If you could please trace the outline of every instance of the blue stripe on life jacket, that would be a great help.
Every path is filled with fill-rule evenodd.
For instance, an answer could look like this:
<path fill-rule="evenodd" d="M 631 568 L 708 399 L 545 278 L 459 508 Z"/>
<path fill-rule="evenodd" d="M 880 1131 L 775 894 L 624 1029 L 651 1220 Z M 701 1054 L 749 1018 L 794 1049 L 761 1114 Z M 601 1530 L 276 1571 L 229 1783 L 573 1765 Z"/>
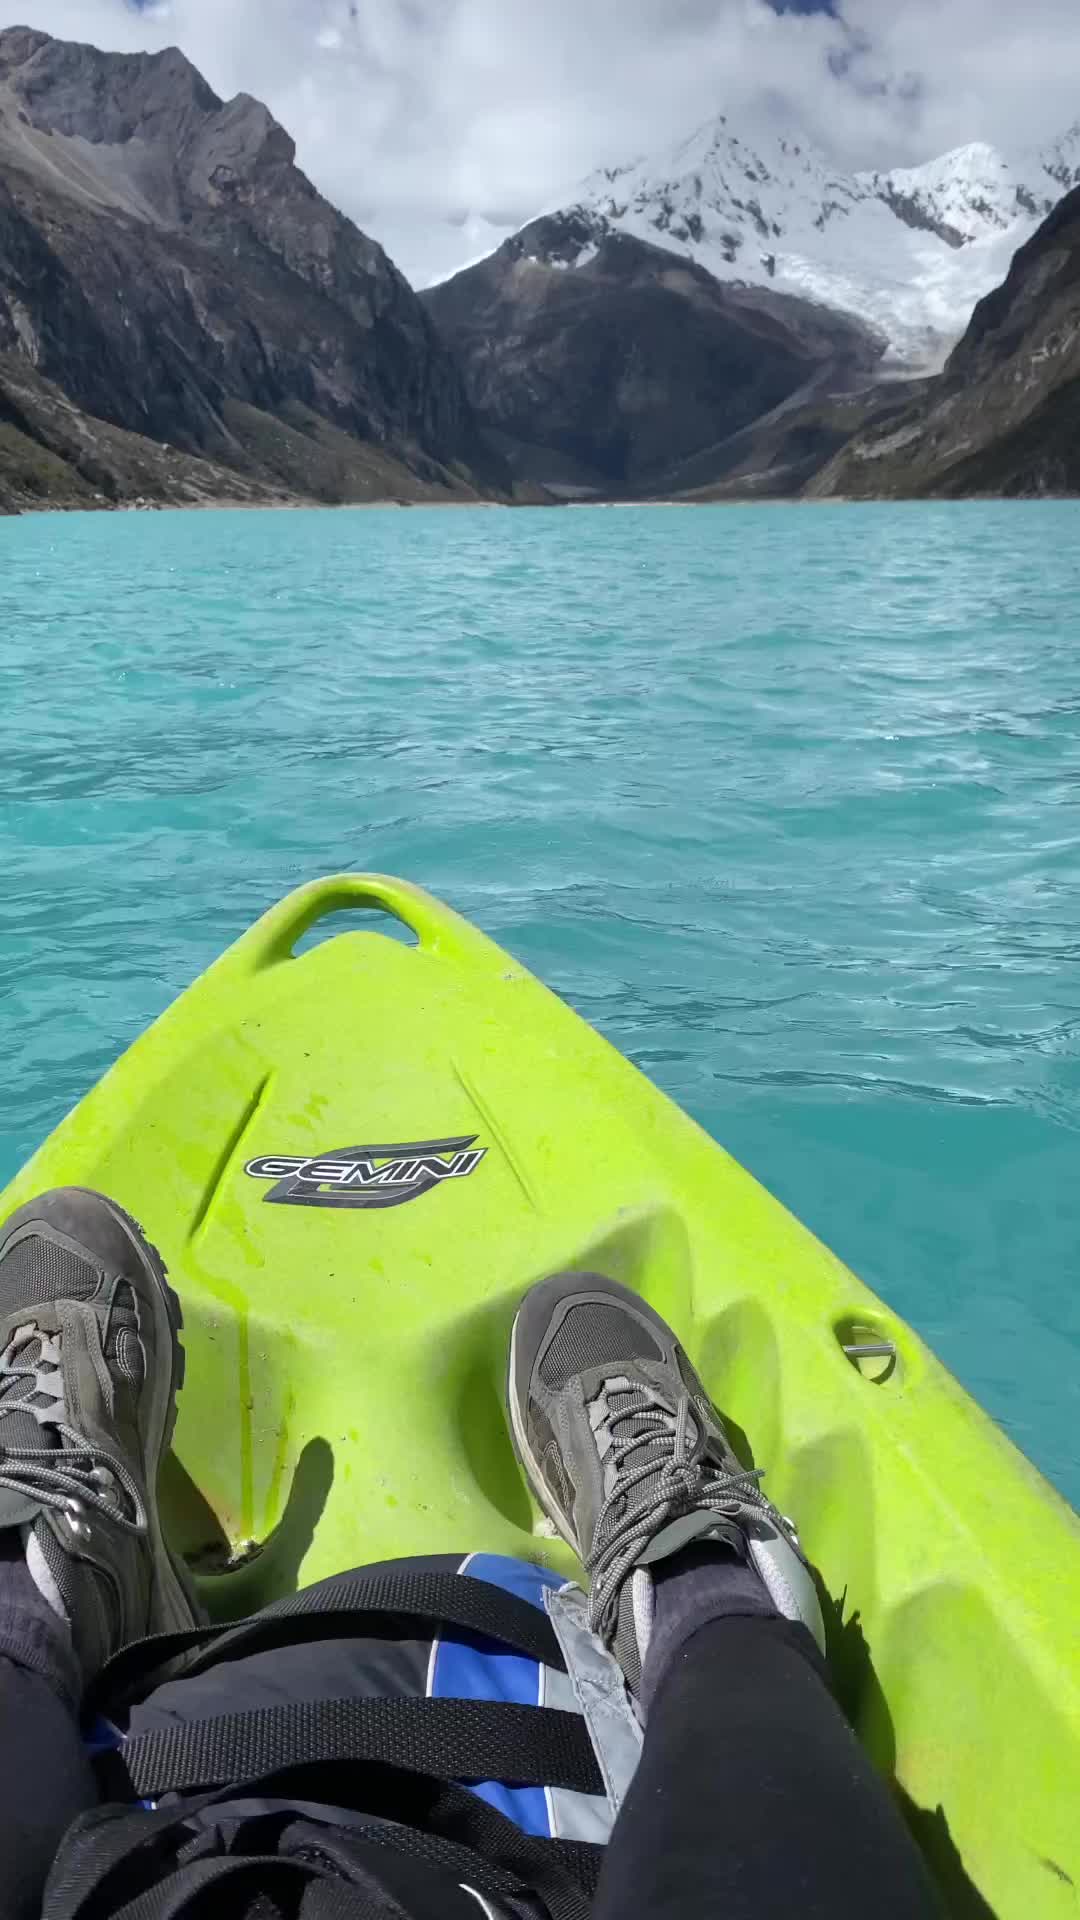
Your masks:
<path fill-rule="evenodd" d="M 541 1699 L 541 1664 L 483 1636 L 460 1633 L 433 1643 L 427 1683 L 427 1696 L 503 1701 L 539 1707 Z M 483 1580 L 528 1601 L 542 1611 L 544 1589 L 561 1585 L 559 1578 L 543 1569 L 503 1556 L 478 1553 L 468 1556 L 457 1571 L 469 1577 Z M 549 1838 L 552 1832 L 546 1791 L 543 1787 L 509 1785 L 498 1782 L 464 1783 L 526 1833 Z"/>

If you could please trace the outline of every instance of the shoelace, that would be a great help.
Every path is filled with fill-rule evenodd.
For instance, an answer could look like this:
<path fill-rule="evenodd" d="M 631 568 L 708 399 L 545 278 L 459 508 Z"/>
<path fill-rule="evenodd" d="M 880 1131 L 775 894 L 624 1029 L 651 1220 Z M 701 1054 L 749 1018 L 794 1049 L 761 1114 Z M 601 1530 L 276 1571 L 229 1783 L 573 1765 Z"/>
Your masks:
<path fill-rule="evenodd" d="M 590 1577 L 589 1622 L 596 1635 L 609 1642 L 617 1629 L 621 1587 L 649 1542 L 668 1522 L 702 1510 L 735 1520 L 753 1511 L 764 1512 L 791 1537 L 793 1531 L 759 1487 L 761 1470 L 728 1471 L 705 1459 L 709 1439 L 687 1393 L 681 1395 L 674 1413 L 653 1389 L 614 1378 L 605 1382 L 605 1396 L 625 1391 L 627 1403 L 607 1412 L 600 1425 L 606 1425 L 613 1445 L 604 1463 L 614 1469 L 615 1482 L 598 1515 L 594 1547 L 585 1564 Z M 654 1479 L 657 1483 L 649 1497 L 636 1506 L 630 1497 L 635 1489 Z M 647 1456 L 636 1467 L 623 1471 L 630 1454 L 647 1447 Z M 615 1432 L 631 1420 L 635 1429 L 620 1440 Z M 625 1511 L 616 1519 L 616 1509 L 625 1502 Z"/>
<path fill-rule="evenodd" d="M 148 1524 L 145 1503 L 137 1481 L 123 1462 L 101 1449 L 93 1449 L 67 1421 L 62 1372 L 62 1334 L 45 1335 L 31 1322 L 16 1329 L 0 1357 L 0 1423 L 6 1414 L 31 1414 L 41 1426 L 47 1425 L 61 1438 L 61 1446 L 34 1448 L 5 1446 L 0 1424 L 0 1487 L 66 1512 L 75 1522 L 86 1510 L 97 1511 L 124 1530 L 137 1534 Z M 26 1397 L 14 1398 L 4 1382 L 19 1379 L 33 1379 L 36 1392 L 47 1397 L 45 1406 L 28 1406 Z M 36 1361 L 19 1363 L 19 1355 L 36 1339 L 41 1349 Z M 124 1509 L 129 1505 L 134 1518 Z"/>

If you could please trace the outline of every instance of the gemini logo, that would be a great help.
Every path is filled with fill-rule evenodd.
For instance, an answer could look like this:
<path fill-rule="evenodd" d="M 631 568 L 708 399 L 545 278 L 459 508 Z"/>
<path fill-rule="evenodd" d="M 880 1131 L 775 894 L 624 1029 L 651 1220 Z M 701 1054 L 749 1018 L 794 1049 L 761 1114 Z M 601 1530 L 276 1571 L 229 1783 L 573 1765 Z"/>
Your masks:
<path fill-rule="evenodd" d="M 407 1143 L 360 1146 L 330 1151 L 315 1158 L 288 1154 L 259 1156 L 246 1164 L 245 1171 L 251 1177 L 276 1183 L 263 1197 L 267 1203 L 317 1207 L 367 1209 L 397 1206 L 416 1199 L 442 1183 L 470 1176 L 485 1158 L 487 1149 L 475 1145 L 476 1135 Z"/>

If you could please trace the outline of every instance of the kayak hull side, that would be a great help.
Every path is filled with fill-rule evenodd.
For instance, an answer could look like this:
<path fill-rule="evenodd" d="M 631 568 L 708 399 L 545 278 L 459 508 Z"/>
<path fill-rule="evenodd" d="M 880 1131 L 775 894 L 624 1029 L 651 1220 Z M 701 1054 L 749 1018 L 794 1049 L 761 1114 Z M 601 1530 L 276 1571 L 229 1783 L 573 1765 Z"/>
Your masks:
<path fill-rule="evenodd" d="M 378 876 L 340 876 L 302 889 L 265 916 L 141 1037 L 41 1148 L 4 1196 L 4 1213 L 45 1187 L 75 1183 L 104 1189 L 139 1218 L 163 1254 L 184 1303 L 189 1371 L 163 1492 L 171 1534 L 206 1568 L 240 1564 L 202 1579 L 212 1608 L 230 1614 L 348 1565 L 392 1555 L 474 1548 L 573 1565 L 528 1501 L 504 1420 L 503 1375 L 511 1316 L 523 1290 L 544 1273 L 573 1266 L 603 1270 L 633 1285 L 675 1324 L 775 1501 L 794 1517 L 823 1584 L 831 1657 L 847 1710 L 876 1759 L 896 1776 L 915 1826 L 957 1912 L 973 1911 L 971 1887 L 1004 1919 L 1074 1914 L 1080 1878 L 1080 1522 L 905 1324 L 664 1095 L 513 959 L 422 890 Z M 346 909 L 357 928 L 295 953 L 317 921 Z M 887 1342 L 897 1355 L 850 1361 L 843 1345 Z M 380 930 L 379 913 L 411 931 L 411 945 Z"/>

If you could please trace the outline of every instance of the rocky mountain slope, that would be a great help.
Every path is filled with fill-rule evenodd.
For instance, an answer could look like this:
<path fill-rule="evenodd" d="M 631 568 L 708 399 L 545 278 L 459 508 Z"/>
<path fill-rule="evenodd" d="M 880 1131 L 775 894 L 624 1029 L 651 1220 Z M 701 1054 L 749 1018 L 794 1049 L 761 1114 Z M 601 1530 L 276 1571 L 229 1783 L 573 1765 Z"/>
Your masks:
<path fill-rule="evenodd" d="M 1080 192 L 1078 188 L 1063 198 L 1030 241 L 1017 254 L 1003 284 L 978 303 L 966 332 L 943 370 L 909 409 L 860 431 L 811 483 L 807 491 L 814 497 L 874 497 L 1074 494 L 1080 492 Z"/>
<path fill-rule="evenodd" d="M 132 445 L 103 441 L 94 421 L 149 443 L 136 458 L 169 498 L 171 449 L 239 476 L 256 498 L 295 493 L 329 500 L 383 494 L 452 497 L 501 486 L 507 476 L 480 436 L 457 366 L 415 295 L 380 248 L 324 200 L 294 164 L 294 143 L 263 106 L 246 96 L 222 103 L 180 52 L 120 57 L 15 27 L 0 33 L 0 427 L 6 422 L 9 498 L 19 473 L 34 486 L 33 462 L 11 436 L 43 450 L 105 497 L 129 494 Z M 57 393 L 87 422 L 85 459 L 60 422 Z M 46 458 L 35 477 L 50 499 L 55 475 Z M 25 372 L 18 394 L 4 378 L 3 366 Z"/>
<path fill-rule="evenodd" d="M 1015 250 L 1028 239 L 1064 192 L 1080 182 L 1080 124 L 1041 151 L 1009 158 L 986 144 L 969 145 L 918 168 L 846 174 L 837 170 L 803 138 L 766 135 L 743 139 L 721 116 L 672 149 L 594 174 L 563 201 L 558 212 L 582 235 L 579 253 L 566 261 L 571 270 L 590 262 L 603 239 L 618 232 L 664 247 L 709 270 L 718 280 L 785 291 L 856 316 L 888 341 L 887 359 L 910 370 L 937 370 L 969 318 L 976 300 L 1002 280 Z"/>
<path fill-rule="evenodd" d="M 536 220 L 481 263 L 422 295 L 429 311 L 463 367 L 469 399 L 516 474 L 565 494 L 594 492 L 622 496 L 681 491 L 726 470 L 724 446 L 755 420 L 824 392 L 841 392 L 868 380 L 885 343 L 858 321 L 776 291 L 722 284 L 701 266 L 624 232 L 595 233 L 587 215 L 570 214 Z M 836 441 L 824 445 L 818 463 L 832 451 Z"/>
<path fill-rule="evenodd" d="M 855 436 L 899 416 L 930 383 L 925 381 L 880 381 L 842 393 L 811 389 L 757 419 L 707 454 L 680 467 L 666 493 L 689 503 L 802 498 L 817 475 Z"/>
<path fill-rule="evenodd" d="M 8 513 L 45 508 L 88 509 L 124 504 L 144 506 L 199 506 L 227 500 L 243 505 L 285 505 L 293 496 L 282 486 L 161 445 L 82 412 L 54 384 L 43 379 L 24 356 L 0 352 L 0 511 Z"/>

